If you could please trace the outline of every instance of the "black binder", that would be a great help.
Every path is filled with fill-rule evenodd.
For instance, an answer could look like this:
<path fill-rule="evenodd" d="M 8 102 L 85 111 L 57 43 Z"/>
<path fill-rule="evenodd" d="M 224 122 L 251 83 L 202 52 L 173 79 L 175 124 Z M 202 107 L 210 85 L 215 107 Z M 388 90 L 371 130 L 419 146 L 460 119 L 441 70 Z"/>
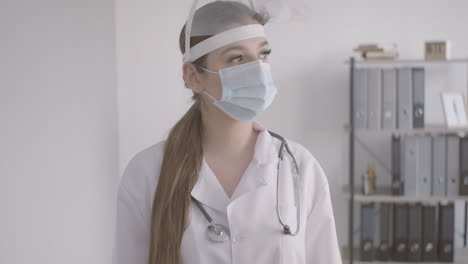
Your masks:
<path fill-rule="evenodd" d="M 374 260 L 374 229 L 375 231 L 374 205 L 373 203 L 361 204 L 361 228 L 360 261 L 370 261 Z"/>
<path fill-rule="evenodd" d="M 425 93 L 424 72 L 424 68 L 412 68 L 413 79 L 412 77 L 413 85 L 413 128 L 424 128 L 424 124 L 425 108 L 424 103 Z"/>
<path fill-rule="evenodd" d="M 446 204 L 441 204 L 439 207 L 439 232 L 438 255 L 438 260 L 446 262 L 453 262 L 454 246 L 454 203 L 448 203 Z"/>
<path fill-rule="evenodd" d="M 422 221 L 423 220 L 422 215 L 422 206 L 419 204 L 409 204 L 408 219 L 409 226 L 408 233 L 408 261 L 415 262 L 422 261 Z"/>
<path fill-rule="evenodd" d="M 382 261 L 387 261 L 391 259 L 391 219 L 391 204 L 381 203 L 379 206 L 379 221 L 378 219 L 379 227 L 378 226 L 379 234 L 379 239 L 376 244 L 378 245 L 376 255 L 376 259 Z"/>
<path fill-rule="evenodd" d="M 394 204 L 394 219 L 393 224 L 394 222 L 393 243 L 393 252 L 392 259 L 396 261 L 407 261 L 408 251 L 408 204 Z"/>
<path fill-rule="evenodd" d="M 460 180 L 459 184 L 460 188 L 459 191 L 460 195 L 468 195 L 468 137 L 465 137 L 460 139 Z"/>
<path fill-rule="evenodd" d="M 403 195 L 404 189 L 403 181 L 401 178 L 401 163 L 400 159 L 401 147 L 401 140 L 399 136 L 392 136 L 392 185 L 391 189 L 393 195 Z"/>
<path fill-rule="evenodd" d="M 423 205 L 423 220 L 422 224 L 423 228 L 423 239 L 422 256 L 422 260 L 426 262 L 433 262 L 437 261 L 437 205 Z"/>

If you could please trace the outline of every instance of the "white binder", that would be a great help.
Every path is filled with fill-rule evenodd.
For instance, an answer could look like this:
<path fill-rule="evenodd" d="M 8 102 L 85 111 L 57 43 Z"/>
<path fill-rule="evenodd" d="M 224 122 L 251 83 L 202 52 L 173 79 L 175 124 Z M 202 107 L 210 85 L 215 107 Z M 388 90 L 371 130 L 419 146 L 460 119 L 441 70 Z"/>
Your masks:
<path fill-rule="evenodd" d="M 382 128 L 389 130 L 396 129 L 396 120 L 397 112 L 396 114 L 397 100 L 397 78 L 396 69 L 383 69 L 382 72 L 382 118 L 381 116 L 382 122 Z"/>
<path fill-rule="evenodd" d="M 446 175 L 447 171 L 446 166 L 446 136 L 433 136 L 433 160 L 432 164 L 433 168 L 432 179 L 432 196 L 446 196 L 447 192 L 447 184 Z"/>
<path fill-rule="evenodd" d="M 446 156 L 447 162 L 447 196 L 459 196 L 459 189 L 460 167 L 460 162 L 459 158 L 460 150 L 460 140 L 458 136 L 447 136 L 447 158 Z"/>
<path fill-rule="evenodd" d="M 381 70 L 376 68 L 374 69 L 368 69 L 367 76 L 367 81 L 368 99 L 367 103 L 368 107 L 368 128 L 372 130 L 377 130 L 381 129 L 381 99 L 382 101 L 381 92 L 381 85 L 382 81 L 381 76 Z"/>
<path fill-rule="evenodd" d="M 416 136 L 406 136 L 403 141 L 402 156 L 403 171 L 402 172 L 404 180 L 404 193 L 408 196 L 429 196 L 431 192 L 432 172 L 432 168 L 431 164 L 432 160 L 432 141 L 430 137 L 426 136 Z"/>
<path fill-rule="evenodd" d="M 357 129 L 368 129 L 367 106 L 367 69 L 357 68 L 354 71 L 354 78 L 353 82 L 354 92 L 353 100 L 354 106 L 354 111 L 353 115 L 354 121 L 354 127 Z"/>
<path fill-rule="evenodd" d="M 399 68 L 397 76 L 398 82 L 398 90 L 397 94 L 398 102 L 397 101 L 398 109 L 398 129 L 413 129 L 413 114 L 412 107 L 413 103 L 412 80 L 412 68 Z"/>

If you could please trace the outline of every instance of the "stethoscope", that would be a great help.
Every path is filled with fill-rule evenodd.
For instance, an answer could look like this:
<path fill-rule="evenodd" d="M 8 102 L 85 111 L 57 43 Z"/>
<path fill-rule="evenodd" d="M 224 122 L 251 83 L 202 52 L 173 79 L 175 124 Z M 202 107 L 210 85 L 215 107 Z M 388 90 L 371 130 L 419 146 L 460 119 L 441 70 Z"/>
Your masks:
<path fill-rule="evenodd" d="M 299 169 L 295 158 L 290 150 L 286 140 L 281 136 L 273 132 L 268 131 L 271 135 L 281 141 L 281 145 L 278 152 L 277 175 L 276 205 L 276 211 L 278 219 L 284 234 L 289 235 L 295 236 L 298 234 L 300 227 L 300 203 L 299 199 L 300 195 L 299 184 Z M 296 230 L 292 233 L 290 226 L 283 221 L 279 209 L 279 194 L 279 181 L 280 169 L 281 163 L 284 157 L 283 154 L 284 148 L 292 159 L 292 161 L 294 164 L 292 171 L 293 171 L 295 201 L 297 205 L 296 214 L 296 220 L 297 226 Z M 214 222 L 212 218 L 205 209 L 199 201 L 192 196 L 192 199 L 201 211 L 209 223 L 206 231 L 208 239 L 214 242 L 223 242 L 229 240 L 230 236 L 228 228 L 223 225 Z"/>

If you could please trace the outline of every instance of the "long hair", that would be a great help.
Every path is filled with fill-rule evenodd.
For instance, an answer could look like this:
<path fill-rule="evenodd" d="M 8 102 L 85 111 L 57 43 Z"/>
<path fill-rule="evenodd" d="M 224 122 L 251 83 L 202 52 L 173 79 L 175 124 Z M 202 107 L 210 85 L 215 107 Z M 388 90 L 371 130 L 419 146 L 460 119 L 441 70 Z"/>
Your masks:
<path fill-rule="evenodd" d="M 188 223 L 191 201 L 191 191 L 197 181 L 203 159 L 203 131 L 200 96 L 194 92 L 192 97 L 194 103 L 187 112 L 174 126 L 171 130 L 165 144 L 164 154 L 159 179 L 155 193 L 152 207 L 149 264 L 180 264 L 180 248 L 183 234 Z M 251 14 L 253 11 L 243 4 L 227 1 L 217 1 L 202 7 L 200 10 L 216 13 L 220 9 L 226 14 L 226 10 L 230 10 L 232 14 L 228 16 L 217 17 L 216 21 L 220 26 L 234 23 L 241 24 L 247 24 L 246 17 L 252 18 Z M 182 55 L 185 51 L 185 24 L 179 35 L 179 45 Z M 267 15 L 254 14 L 253 19 L 263 25 L 268 21 Z M 200 36 L 191 38 L 191 47 L 211 36 Z M 206 54 L 192 63 L 206 68 Z"/>

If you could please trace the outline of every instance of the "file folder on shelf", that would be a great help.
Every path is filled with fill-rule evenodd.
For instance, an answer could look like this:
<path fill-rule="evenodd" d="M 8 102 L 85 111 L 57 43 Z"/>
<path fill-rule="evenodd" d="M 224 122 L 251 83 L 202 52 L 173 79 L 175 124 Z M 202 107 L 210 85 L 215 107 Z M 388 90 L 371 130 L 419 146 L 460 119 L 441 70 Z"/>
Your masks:
<path fill-rule="evenodd" d="M 431 192 L 431 187 L 432 173 L 431 169 L 432 157 L 432 141 L 430 137 L 426 136 L 413 135 L 411 136 L 407 136 L 403 138 L 402 153 L 401 155 L 403 159 L 401 160 L 402 170 L 401 174 L 404 181 L 404 194 L 408 196 L 429 196 Z"/>
<path fill-rule="evenodd" d="M 374 216 L 375 214 L 374 203 L 361 204 L 361 232 L 360 253 L 360 257 L 361 261 L 372 261 L 374 258 L 374 240 L 375 220 Z"/>
<path fill-rule="evenodd" d="M 407 261 L 408 243 L 408 204 L 394 204 L 394 218 L 393 224 L 394 222 L 393 243 L 393 252 L 392 259 L 398 261 Z"/>
<path fill-rule="evenodd" d="M 383 69 L 382 72 L 382 118 L 381 116 L 382 122 L 382 129 L 389 130 L 396 129 L 397 103 L 397 78 L 396 69 Z"/>
<path fill-rule="evenodd" d="M 433 261 L 437 261 L 437 240 L 438 242 L 437 235 L 437 205 L 425 204 L 423 207 L 423 217 L 422 228 L 423 232 L 422 243 L 422 260 L 426 262 Z"/>
<path fill-rule="evenodd" d="M 413 68 L 412 72 L 413 76 L 412 75 L 413 83 L 413 128 L 424 128 L 425 110 L 424 100 L 425 96 L 424 70 L 424 68 Z"/>
<path fill-rule="evenodd" d="M 367 90 L 367 69 L 354 69 L 354 78 L 353 82 L 354 92 L 353 100 L 354 104 L 354 111 L 353 115 L 354 121 L 354 127 L 357 129 L 368 129 L 367 104 L 368 99 L 367 98 L 368 94 Z"/>
<path fill-rule="evenodd" d="M 376 259 L 381 261 L 385 261 L 390 260 L 391 254 L 391 232 L 392 234 L 391 227 L 391 204 L 381 203 L 377 205 L 378 211 L 378 229 L 377 233 L 378 233 L 376 244 Z"/>
<path fill-rule="evenodd" d="M 459 191 L 460 185 L 459 187 L 460 171 L 460 138 L 457 136 L 447 136 L 447 196 L 455 196 L 459 195 Z"/>
<path fill-rule="evenodd" d="M 437 196 L 444 196 L 447 194 L 446 187 L 447 189 L 446 182 L 446 175 L 447 171 L 446 166 L 446 136 L 433 136 L 433 157 L 432 164 L 433 168 L 432 179 L 432 195 Z"/>
<path fill-rule="evenodd" d="M 408 234 L 408 261 L 415 262 L 422 260 L 422 226 L 421 224 L 423 219 L 422 216 L 422 206 L 419 204 L 410 204 L 408 210 L 408 216 L 409 214 L 408 221 L 409 225 Z"/>
<path fill-rule="evenodd" d="M 441 261 L 449 261 L 447 262 L 453 261 L 454 247 L 454 203 L 447 203 L 439 205 L 439 231 L 438 254 L 438 260 Z"/>
<path fill-rule="evenodd" d="M 412 68 L 399 68 L 397 74 L 398 85 L 397 86 L 397 97 L 398 115 L 397 120 L 399 129 L 413 129 L 413 113 L 412 108 L 413 104 L 412 77 Z"/>
<path fill-rule="evenodd" d="M 401 176 L 401 159 L 400 155 L 401 151 L 401 137 L 397 136 L 392 136 L 391 149 L 392 147 L 391 153 L 392 151 L 392 182 L 391 186 L 392 194 L 395 195 L 402 195 L 404 191 L 404 182 Z"/>
<path fill-rule="evenodd" d="M 465 206 L 466 202 L 464 201 L 459 200 L 454 202 L 454 247 L 456 251 L 458 247 L 459 248 L 464 248 L 465 246 L 465 219 L 466 215 Z"/>
<path fill-rule="evenodd" d="M 459 194 L 462 195 L 468 195 L 468 137 L 464 137 L 460 139 L 460 172 L 460 179 L 459 183 L 460 187 Z"/>
<path fill-rule="evenodd" d="M 382 99 L 381 94 L 381 82 L 382 84 L 381 70 L 376 68 L 371 68 L 373 69 L 368 69 L 367 76 L 368 81 L 367 85 L 368 93 L 368 104 L 367 102 L 368 108 L 368 129 L 377 130 L 381 129 L 381 108 L 382 110 L 381 101 Z"/>

